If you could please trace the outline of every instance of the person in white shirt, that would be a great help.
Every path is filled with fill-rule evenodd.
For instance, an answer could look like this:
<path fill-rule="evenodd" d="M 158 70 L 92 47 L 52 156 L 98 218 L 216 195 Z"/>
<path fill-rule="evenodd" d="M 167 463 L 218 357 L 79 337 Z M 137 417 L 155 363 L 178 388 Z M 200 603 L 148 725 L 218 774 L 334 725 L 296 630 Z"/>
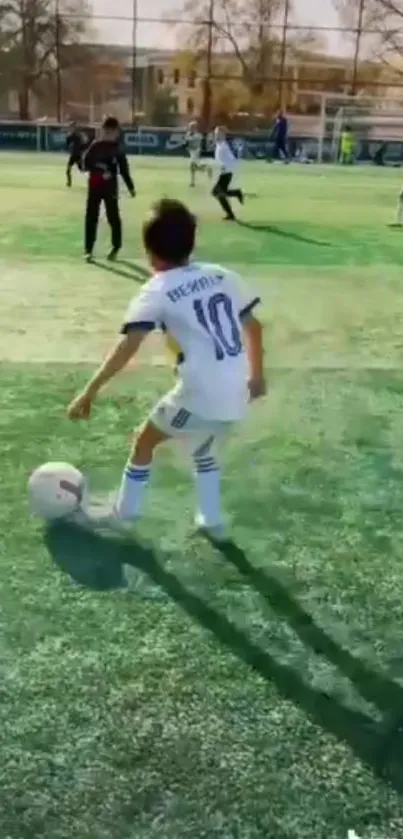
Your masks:
<path fill-rule="evenodd" d="M 203 136 L 199 130 L 197 121 L 194 120 L 189 123 L 186 135 L 186 144 L 188 149 L 190 161 L 190 186 L 195 188 L 196 182 L 196 172 L 199 171 L 207 172 L 209 178 L 211 179 L 212 175 L 212 166 L 208 163 L 201 162 L 202 154 Z"/>
<path fill-rule="evenodd" d="M 180 201 L 164 199 L 156 203 L 143 228 L 144 245 L 155 274 L 131 302 L 123 322 L 120 339 L 85 389 L 69 406 L 68 414 L 71 420 L 89 419 L 92 404 L 100 389 L 125 366 L 136 353 L 147 334 L 161 328 L 175 343 L 178 352 L 176 384 L 156 405 L 136 438 L 124 473 L 114 509 L 101 523 L 121 527 L 137 519 L 141 514 L 145 487 L 148 483 L 154 452 L 159 445 L 173 438 L 185 442 L 193 458 L 199 509 L 197 517 L 198 526 L 214 539 L 225 539 L 220 493 L 220 471 L 215 455 L 215 444 L 223 439 L 233 425 L 244 418 L 250 401 L 264 395 L 262 326 L 253 314 L 254 308 L 260 301 L 234 273 L 220 266 L 192 261 L 196 232 L 196 219 Z"/>
<path fill-rule="evenodd" d="M 213 196 L 217 199 L 226 214 L 224 218 L 229 221 L 235 221 L 235 216 L 229 199 L 234 196 L 242 205 L 244 202 L 244 196 L 241 189 L 229 189 L 237 164 L 237 159 L 230 146 L 227 140 L 226 133 L 226 129 L 222 126 L 215 128 L 215 159 L 216 163 L 219 168 L 219 175 L 212 191 Z"/>

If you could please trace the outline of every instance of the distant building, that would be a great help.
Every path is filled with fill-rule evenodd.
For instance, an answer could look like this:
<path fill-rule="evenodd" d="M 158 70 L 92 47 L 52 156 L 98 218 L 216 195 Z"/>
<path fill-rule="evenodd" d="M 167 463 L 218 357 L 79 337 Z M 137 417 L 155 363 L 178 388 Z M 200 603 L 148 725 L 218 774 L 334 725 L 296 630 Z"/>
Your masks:
<path fill-rule="evenodd" d="M 82 47 L 92 58 L 99 72 L 93 73 L 79 70 L 75 64 L 62 72 L 63 119 L 75 117 L 84 121 L 99 121 L 106 112 L 112 112 L 124 122 L 130 122 L 134 108 L 137 121 L 150 124 L 181 124 L 200 114 L 205 92 L 205 73 L 204 62 L 185 50 L 159 50 L 137 47 L 135 52 L 129 46 L 88 44 Z M 351 60 L 305 50 L 295 50 L 282 64 L 280 47 L 276 45 L 272 49 L 264 72 L 265 80 L 256 86 L 262 103 L 266 105 L 269 112 L 278 104 L 279 96 L 289 112 L 308 118 L 318 114 L 320 107 L 320 95 L 324 92 L 347 95 L 351 93 L 353 68 Z M 239 63 L 233 52 L 222 52 L 213 56 L 211 89 L 216 110 L 243 112 L 247 113 L 252 108 L 251 119 L 255 116 L 250 92 L 242 79 Z M 366 91 L 366 95 L 403 98 L 403 91 L 400 85 L 401 76 L 375 62 L 360 63 L 356 90 Z M 33 120 L 43 117 L 56 118 L 54 79 L 48 87 L 31 96 L 31 113 Z M 0 117 L 15 118 L 18 114 L 18 96 L 13 90 L 4 92 L 0 98 Z M 135 88 L 134 103 L 132 92 Z"/>

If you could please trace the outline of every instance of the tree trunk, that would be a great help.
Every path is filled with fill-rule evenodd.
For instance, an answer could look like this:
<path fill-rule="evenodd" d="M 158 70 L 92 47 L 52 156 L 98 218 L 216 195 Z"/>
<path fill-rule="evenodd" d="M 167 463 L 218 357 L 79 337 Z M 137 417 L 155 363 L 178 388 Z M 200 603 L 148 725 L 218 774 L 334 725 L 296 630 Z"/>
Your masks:
<path fill-rule="evenodd" d="M 19 104 L 19 118 L 23 121 L 30 121 L 31 117 L 30 112 L 30 93 L 28 85 L 24 82 L 23 85 L 19 92 L 18 96 Z"/>

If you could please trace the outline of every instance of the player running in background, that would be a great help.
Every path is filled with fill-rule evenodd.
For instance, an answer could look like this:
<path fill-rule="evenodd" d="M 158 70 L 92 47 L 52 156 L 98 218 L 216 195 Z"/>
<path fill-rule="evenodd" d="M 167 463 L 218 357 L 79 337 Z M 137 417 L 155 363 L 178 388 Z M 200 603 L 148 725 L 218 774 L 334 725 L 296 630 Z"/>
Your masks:
<path fill-rule="evenodd" d="M 186 143 L 189 154 L 190 162 L 190 186 L 195 188 L 196 182 L 196 172 L 199 171 L 207 172 L 210 178 L 212 177 L 212 166 L 201 161 L 203 141 L 203 136 L 199 130 L 197 121 L 191 121 L 188 126 L 188 129 L 186 133 Z"/>
<path fill-rule="evenodd" d="M 75 165 L 82 172 L 82 156 L 88 144 L 88 140 L 85 134 L 78 126 L 76 122 L 72 122 L 70 126 L 70 132 L 66 139 L 66 147 L 69 153 L 66 174 L 67 187 L 72 187 L 72 171 Z"/>
<path fill-rule="evenodd" d="M 271 135 L 271 140 L 274 141 L 273 156 L 274 159 L 281 159 L 285 163 L 289 163 L 288 144 L 288 119 L 281 109 L 277 114 Z"/>
<path fill-rule="evenodd" d="M 70 405 L 68 413 L 71 420 L 89 419 L 98 391 L 128 364 L 150 331 L 162 326 L 182 350 L 178 359 L 176 384 L 156 405 L 136 436 L 123 476 L 113 512 L 105 517 L 81 514 L 75 521 L 84 526 L 121 526 L 133 522 L 141 515 L 145 491 L 150 475 L 155 450 L 162 444 L 173 439 L 185 443 L 193 460 L 198 503 L 196 524 L 214 540 L 225 540 L 224 520 L 221 507 L 220 470 L 215 453 L 216 443 L 220 449 L 224 438 L 247 413 L 248 403 L 264 394 L 262 327 L 252 313 L 259 300 L 235 273 L 220 266 L 192 261 L 196 232 L 196 220 L 186 207 L 177 200 L 163 199 L 155 204 L 143 227 L 144 246 L 155 274 L 132 301 L 124 318 L 119 340 L 83 392 Z"/>
<path fill-rule="evenodd" d="M 244 202 L 244 196 L 241 189 L 229 189 L 238 161 L 228 142 L 226 130 L 222 125 L 215 129 L 215 161 L 219 169 L 219 175 L 213 188 L 212 194 L 220 204 L 226 214 L 225 220 L 232 221 L 236 220 L 231 204 L 229 199 L 235 197 L 242 205 Z"/>
<path fill-rule="evenodd" d="M 84 156 L 83 161 L 84 169 L 89 172 L 88 193 L 85 223 L 85 254 L 88 262 L 92 262 L 97 233 L 101 206 L 104 202 L 107 219 L 111 228 L 112 240 L 112 248 L 108 256 L 109 261 L 115 261 L 122 246 L 122 226 L 119 205 L 118 172 L 121 175 L 131 196 L 135 196 L 135 188 L 130 172 L 127 158 L 120 140 L 120 123 L 113 117 L 109 117 L 104 120 L 101 131 L 100 139 L 94 141 Z"/>

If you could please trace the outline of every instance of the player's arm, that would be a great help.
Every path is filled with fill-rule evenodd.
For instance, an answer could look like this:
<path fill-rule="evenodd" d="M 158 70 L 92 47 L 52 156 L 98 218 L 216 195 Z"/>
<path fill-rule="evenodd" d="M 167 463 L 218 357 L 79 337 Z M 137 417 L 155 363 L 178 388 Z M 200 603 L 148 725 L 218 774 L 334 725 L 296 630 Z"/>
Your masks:
<path fill-rule="evenodd" d="M 233 275 L 233 290 L 234 298 L 237 303 L 240 320 L 242 325 L 245 348 L 248 356 L 250 371 L 250 380 L 249 385 L 251 398 L 255 399 L 261 396 L 266 392 L 266 388 L 264 374 L 264 356 L 263 333 L 262 324 L 255 314 L 255 310 L 261 302 L 260 297 L 256 295 L 251 294 L 249 289 L 241 280 L 237 275 Z"/>
<path fill-rule="evenodd" d="M 86 419 L 90 416 L 92 403 L 101 389 L 113 378 L 126 367 L 130 360 L 135 356 L 145 337 L 156 328 L 158 323 L 162 321 L 162 314 L 160 308 L 160 297 L 155 292 L 151 280 L 143 289 L 130 305 L 121 330 L 121 336 L 95 374 L 88 383 L 84 390 L 71 404 L 68 409 L 68 415 L 70 419 Z"/>
<path fill-rule="evenodd" d="M 86 171 L 91 171 L 94 167 L 96 163 L 96 141 L 93 141 L 85 152 L 82 156 L 82 168 Z"/>
<path fill-rule="evenodd" d="M 276 116 L 276 118 L 273 124 L 270 132 L 269 139 L 272 141 L 276 139 L 278 133 L 279 127 L 279 120 Z"/>
<path fill-rule="evenodd" d="M 123 179 L 128 190 L 131 195 L 135 195 L 135 188 L 134 183 L 131 176 L 130 169 L 127 156 L 122 149 L 119 153 L 117 158 L 119 171 L 121 176 Z"/>
<path fill-rule="evenodd" d="M 145 331 L 138 330 L 121 336 L 87 385 L 78 399 L 73 402 L 69 409 L 69 415 L 71 419 L 79 418 L 83 417 L 82 407 L 90 409 L 92 403 L 100 390 L 113 378 L 126 367 L 131 358 L 135 355 L 147 334 Z M 74 411 L 78 407 L 78 414 Z"/>
<path fill-rule="evenodd" d="M 244 340 L 249 362 L 250 370 L 250 381 L 249 383 L 251 398 L 255 399 L 265 394 L 266 388 L 264 374 L 264 358 L 263 331 L 261 322 L 252 314 L 248 314 L 242 321 Z"/>

